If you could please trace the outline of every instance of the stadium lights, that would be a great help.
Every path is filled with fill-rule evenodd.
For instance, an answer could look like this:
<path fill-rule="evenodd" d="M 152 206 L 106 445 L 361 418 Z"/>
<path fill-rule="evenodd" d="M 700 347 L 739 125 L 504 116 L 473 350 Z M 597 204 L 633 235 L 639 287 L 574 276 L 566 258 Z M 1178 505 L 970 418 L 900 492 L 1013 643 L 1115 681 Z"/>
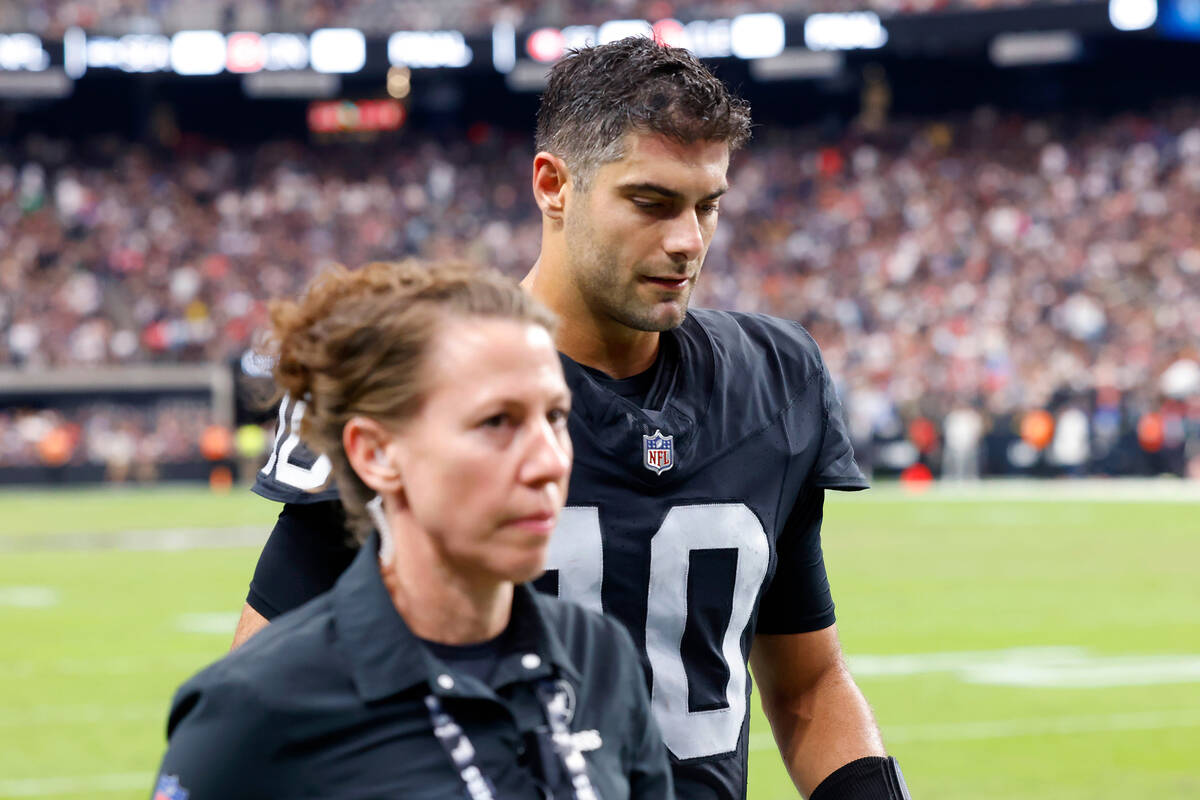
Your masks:
<path fill-rule="evenodd" d="M 1146 29 L 1154 25 L 1158 17 L 1158 7 L 1157 0 L 1109 0 L 1108 11 L 1110 21 L 1114 28 L 1121 31 L 1136 31 Z"/>
<path fill-rule="evenodd" d="M 230 34 L 227 39 L 227 49 L 226 68 L 233 73 L 249 73 L 261 71 L 266 66 L 267 56 L 267 49 L 265 40 L 260 34 L 253 32 L 236 32 Z"/>
<path fill-rule="evenodd" d="M 697 20 L 685 24 L 670 18 L 658 20 L 652 24 L 644 20 L 612 20 L 597 26 L 584 25 L 570 26 L 561 29 L 550 27 L 540 28 L 530 33 L 525 40 L 525 55 L 537 63 L 550 64 L 560 59 L 568 49 L 606 43 L 632 35 L 651 37 L 668 45 L 686 48 L 702 58 L 724 58 L 732 55 L 751 60 L 775 56 L 782 52 L 786 42 L 785 25 L 780 15 L 767 13 L 740 15 L 731 19 Z M 497 63 L 497 69 L 507 73 L 516 64 L 515 59 Z M 502 35 L 498 26 L 493 31 L 493 40 Z"/>
<path fill-rule="evenodd" d="M 50 66 L 50 55 L 44 50 L 40 38 L 30 33 L 14 33 L 12 34 L 0 34 L 0 71 L 15 71 L 42 72 Z"/>
<path fill-rule="evenodd" d="M 366 43 L 364 34 L 359 30 L 348 28 L 327 28 L 314 31 L 309 40 L 311 65 L 314 70 L 321 73 L 342 74 L 359 72 L 366 64 Z"/>
<path fill-rule="evenodd" d="M 227 52 L 225 38 L 218 30 L 184 30 L 176 33 L 170 40 L 170 66 L 177 74 L 192 76 L 220 74 L 225 69 Z"/>
<path fill-rule="evenodd" d="M 844 13 L 823 13 L 810 15 L 804 22 L 804 36 L 806 46 L 811 50 L 832 50 L 877 49 L 882 47 L 888 42 L 888 33 L 876 13 L 868 11 Z"/>
<path fill-rule="evenodd" d="M 783 52 L 785 43 L 785 27 L 783 19 L 777 14 L 769 13 L 742 14 L 732 20 L 730 31 L 730 42 L 733 55 L 746 60 L 775 57 Z"/>
<path fill-rule="evenodd" d="M 467 66 L 473 60 L 473 52 L 461 32 L 452 30 L 441 31 L 397 31 L 389 37 L 387 47 L 389 63 L 395 67 L 424 68 L 458 68 Z"/>
<path fill-rule="evenodd" d="M 493 27 L 492 38 L 493 64 L 499 73 L 509 73 L 516 64 L 516 38 L 514 26 L 507 23 L 498 23 Z"/>
<path fill-rule="evenodd" d="M 649 38 L 653 36 L 653 30 L 650 24 L 643 20 L 612 20 L 601 24 L 597 32 L 597 44 L 608 44 L 632 36 L 644 36 Z"/>
<path fill-rule="evenodd" d="M 71 27 L 64 32 L 63 43 L 64 72 L 72 79 L 76 79 L 85 74 L 88 65 L 87 50 L 87 38 L 85 32 L 80 27 Z"/>
<path fill-rule="evenodd" d="M 72 39 L 72 53 L 68 61 L 66 51 L 66 41 L 64 41 L 64 65 L 81 75 L 87 70 L 119 70 L 123 72 L 159 72 L 170 69 L 170 38 L 153 34 L 129 34 L 120 37 L 100 36 L 88 38 L 81 29 Z M 83 64 L 78 63 L 82 52 Z"/>

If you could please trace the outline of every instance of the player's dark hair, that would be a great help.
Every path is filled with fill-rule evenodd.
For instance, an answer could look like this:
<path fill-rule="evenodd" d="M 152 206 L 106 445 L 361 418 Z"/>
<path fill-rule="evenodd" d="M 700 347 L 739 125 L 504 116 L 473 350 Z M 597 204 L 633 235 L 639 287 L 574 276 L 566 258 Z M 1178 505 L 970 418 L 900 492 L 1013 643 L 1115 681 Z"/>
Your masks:
<path fill-rule="evenodd" d="M 553 314 L 501 273 L 460 263 L 423 264 L 412 262 L 374 262 L 354 271 L 337 265 L 314 279 L 299 301 L 276 300 L 270 304 L 271 332 L 265 350 L 275 360 L 273 371 L 278 390 L 307 403 L 299 435 L 312 450 L 329 456 L 349 526 L 362 542 L 372 527 L 364 506 L 375 494 L 352 469 L 342 444 L 343 427 L 353 416 L 366 416 L 388 425 L 405 421 L 420 410 L 426 390 L 422 379 L 425 357 L 442 323 L 457 316 L 499 318 L 540 325 L 552 333 L 557 325 Z"/>
<path fill-rule="evenodd" d="M 564 159 L 578 187 L 583 190 L 596 167 L 622 158 L 625 135 L 632 132 L 660 134 L 685 144 L 706 140 L 725 141 L 733 152 L 749 139 L 751 124 L 749 104 L 734 95 L 689 50 L 662 45 L 645 36 L 633 36 L 611 43 L 572 51 L 552 68 L 538 113 L 536 147 Z"/>

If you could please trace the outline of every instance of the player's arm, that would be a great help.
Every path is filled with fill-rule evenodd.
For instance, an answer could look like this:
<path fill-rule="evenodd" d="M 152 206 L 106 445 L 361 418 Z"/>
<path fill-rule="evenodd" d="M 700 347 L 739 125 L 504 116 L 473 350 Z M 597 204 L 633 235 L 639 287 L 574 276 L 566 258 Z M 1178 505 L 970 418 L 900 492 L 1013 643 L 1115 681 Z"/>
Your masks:
<path fill-rule="evenodd" d="M 268 626 L 269 620 L 255 609 L 247 601 L 244 605 L 236 627 L 234 638 L 230 649 L 234 650 L 256 633 Z"/>
<path fill-rule="evenodd" d="M 751 665 L 764 709 L 786 767 L 799 791 L 808 798 L 818 785 L 841 767 L 864 757 L 884 757 L 885 753 L 877 725 L 866 701 L 844 664 L 835 625 L 818 631 L 793 634 L 758 634 L 751 650 Z"/>
<path fill-rule="evenodd" d="M 808 334 L 798 327 L 800 338 L 817 358 L 820 371 L 819 390 L 808 397 L 807 407 L 820 413 L 819 451 L 805 486 L 800 490 L 778 547 L 777 573 L 763 600 L 750 661 L 779 750 L 796 787 L 811 800 L 908 800 L 909 796 L 895 759 L 886 758 L 879 731 L 869 706 L 845 666 L 836 630 L 834 610 L 820 542 L 825 489 L 860 490 L 869 485 L 855 461 L 841 403 L 828 371 Z M 807 418 L 796 418 L 795 429 L 798 436 L 808 430 Z"/>
<path fill-rule="evenodd" d="M 234 650 L 278 615 L 297 607 L 331 588 L 357 552 L 345 527 L 345 519 L 339 500 L 285 505 L 259 558 L 232 645 Z"/>
<path fill-rule="evenodd" d="M 894 760 L 886 758 L 879 732 L 869 707 L 846 668 L 836 630 L 834 610 L 820 540 L 824 491 L 812 485 L 801 491 L 778 547 L 777 575 L 763 598 L 750 660 L 763 705 L 785 764 L 797 788 L 812 800 L 907 800 L 908 794 Z"/>

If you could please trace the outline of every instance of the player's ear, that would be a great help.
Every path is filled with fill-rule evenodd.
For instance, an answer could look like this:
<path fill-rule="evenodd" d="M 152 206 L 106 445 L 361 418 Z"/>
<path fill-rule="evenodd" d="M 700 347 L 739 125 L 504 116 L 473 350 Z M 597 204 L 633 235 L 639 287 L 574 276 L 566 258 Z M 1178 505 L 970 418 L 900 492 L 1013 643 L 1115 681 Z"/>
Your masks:
<path fill-rule="evenodd" d="M 382 495 L 397 493 L 402 487 L 401 473 L 390 452 L 394 447 L 395 434 L 377 421 L 364 416 L 354 416 L 343 426 L 342 441 L 350 466 L 368 487 Z"/>
<path fill-rule="evenodd" d="M 569 179 L 569 172 L 565 163 L 561 158 L 545 151 L 541 151 L 534 157 L 532 184 L 534 197 L 543 215 L 555 220 L 561 221 Z"/>

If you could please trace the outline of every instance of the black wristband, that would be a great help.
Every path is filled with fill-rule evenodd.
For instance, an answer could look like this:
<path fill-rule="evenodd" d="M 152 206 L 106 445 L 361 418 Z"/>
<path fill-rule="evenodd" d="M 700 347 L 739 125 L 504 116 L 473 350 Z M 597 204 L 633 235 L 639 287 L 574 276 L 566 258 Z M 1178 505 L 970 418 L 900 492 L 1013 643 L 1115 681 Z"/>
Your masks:
<path fill-rule="evenodd" d="M 896 760 L 891 757 L 872 756 L 858 759 L 840 767 L 819 784 L 810 796 L 810 800 L 911 800 L 905 781 Z"/>

